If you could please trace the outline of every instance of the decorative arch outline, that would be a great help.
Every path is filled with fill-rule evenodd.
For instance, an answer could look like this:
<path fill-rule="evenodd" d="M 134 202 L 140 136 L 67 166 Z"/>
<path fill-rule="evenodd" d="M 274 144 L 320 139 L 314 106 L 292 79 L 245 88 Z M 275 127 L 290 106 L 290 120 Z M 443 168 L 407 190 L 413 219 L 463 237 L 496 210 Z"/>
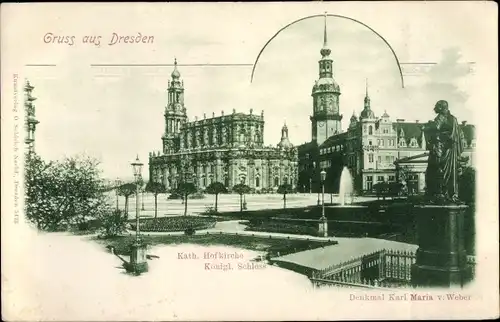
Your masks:
<path fill-rule="evenodd" d="M 398 58 L 394 50 L 387 40 L 381 35 L 373 29 L 367 25 L 360 21 L 353 18 L 341 15 L 331 14 L 326 14 L 326 16 L 331 17 L 336 17 L 350 20 L 359 24 L 367 28 L 375 34 L 384 41 L 384 43 L 388 46 L 392 53 L 396 61 L 400 73 L 401 85 L 404 89 L 404 78 L 402 72 L 401 66 L 399 62 Z M 273 39 L 277 37 L 281 32 L 289 27 L 294 24 L 307 19 L 318 17 L 324 17 L 325 14 L 321 15 L 313 15 L 305 17 L 299 19 L 294 21 L 280 29 L 277 33 L 270 38 L 262 48 L 259 53 L 253 65 L 250 82 L 252 84 L 258 62 L 260 57 L 265 49 L 270 43 Z"/>

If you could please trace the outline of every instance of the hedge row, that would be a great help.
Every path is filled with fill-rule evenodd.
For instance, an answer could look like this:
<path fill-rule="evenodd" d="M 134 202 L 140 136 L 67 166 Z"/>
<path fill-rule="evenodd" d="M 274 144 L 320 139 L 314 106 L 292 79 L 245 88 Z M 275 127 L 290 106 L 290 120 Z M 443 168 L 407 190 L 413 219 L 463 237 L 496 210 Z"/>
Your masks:
<path fill-rule="evenodd" d="M 273 221 L 264 221 L 262 222 L 250 222 L 245 230 L 254 231 L 272 232 L 279 233 L 286 233 L 304 235 L 317 235 L 318 231 L 314 228 L 310 226 L 299 225 L 290 223 Z"/>
<path fill-rule="evenodd" d="M 146 232 L 165 232 L 184 231 L 190 228 L 197 230 L 201 230 L 210 228 L 214 227 L 216 223 L 216 219 L 213 218 L 201 217 L 181 216 L 172 217 L 150 218 L 140 220 L 140 230 Z M 135 223 L 131 223 L 131 228 L 134 230 L 136 227 Z"/>

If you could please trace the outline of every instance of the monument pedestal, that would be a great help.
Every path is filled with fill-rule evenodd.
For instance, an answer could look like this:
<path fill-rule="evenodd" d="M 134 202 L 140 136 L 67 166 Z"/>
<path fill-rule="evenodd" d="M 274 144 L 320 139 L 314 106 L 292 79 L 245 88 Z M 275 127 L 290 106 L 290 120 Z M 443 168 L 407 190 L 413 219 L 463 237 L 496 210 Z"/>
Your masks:
<path fill-rule="evenodd" d="M 430 286 L 439 287 L 462 286 L 471 279 L 471 268 L 467 266 L 466 259 L 466 252 L 464 242 L 464 213 L 468 206 L 458 205 L 422 205 L 415 207 L 416 214 L 418 243 L 419 247 L 416 254 L 416 263 L 412 265 L 411 272 L 412 285 L 417 286 Z"/>
<path fill-rule="evenodd" d="M 137 274 L 140 274 L 148 271 L 148 265 L 146 255 L 147 245 L 139 241 L 135 241 L 131 246 L 130 262 L 128 264 L 127 271 Z"/>
<path fill-rule="evenodd" d="M 327 219 L 326 217 L 322 217 L 321 219 L 320 217 L 319 224 L 318 235 L 321 237 L 328 237 L 328 224 Z"/>

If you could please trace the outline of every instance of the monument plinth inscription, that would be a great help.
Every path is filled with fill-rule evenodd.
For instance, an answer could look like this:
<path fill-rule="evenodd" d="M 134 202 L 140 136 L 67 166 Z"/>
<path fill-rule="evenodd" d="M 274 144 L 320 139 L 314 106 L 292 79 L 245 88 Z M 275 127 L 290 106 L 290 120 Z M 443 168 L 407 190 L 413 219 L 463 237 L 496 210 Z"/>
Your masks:
<path fill-rule="evenodd" d="M 415 206 L 417 224 L 418 246 L 416 262 L 412 267 L 412 284 L 416 286 L 443 286 L 462 285 L 470 279 L 471 272 L 466 263 L 466 253 L 464 243 L 464 214 L 468 207 L 461 202 L 458 197 L 458 176 L 461 170 L 464 137 L 456 118 L 449 111 L 447 102 L 441 100 L 436 103 L 434 110 L 437 114 L 436 118 L 428 123 L 425 130 L 428 141 L 429 156 L 426 174 L 426 193 L 422 203 Z"/>

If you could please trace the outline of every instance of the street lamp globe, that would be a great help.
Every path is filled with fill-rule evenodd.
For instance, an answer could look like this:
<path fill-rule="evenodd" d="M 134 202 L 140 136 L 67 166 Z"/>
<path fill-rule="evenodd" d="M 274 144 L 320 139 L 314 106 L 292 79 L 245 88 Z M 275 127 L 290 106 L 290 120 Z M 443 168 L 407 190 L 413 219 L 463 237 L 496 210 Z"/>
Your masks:
<path fill-rule="evenodd" d="M 321 181 L 324 182 L 326 178 L 326 171 L 324 170 L 322 170 L 320 174 L 321 176 Z"/>
<path fill-rule="evenodd" d="M 140 162 L 138 155 L 137 156 L 135 162 L 131 163 L 132 167 L 133 167 L 134 175 L 137 179 L 138 178 L 141 176 L 142 171 L 143 163 Z"/>

